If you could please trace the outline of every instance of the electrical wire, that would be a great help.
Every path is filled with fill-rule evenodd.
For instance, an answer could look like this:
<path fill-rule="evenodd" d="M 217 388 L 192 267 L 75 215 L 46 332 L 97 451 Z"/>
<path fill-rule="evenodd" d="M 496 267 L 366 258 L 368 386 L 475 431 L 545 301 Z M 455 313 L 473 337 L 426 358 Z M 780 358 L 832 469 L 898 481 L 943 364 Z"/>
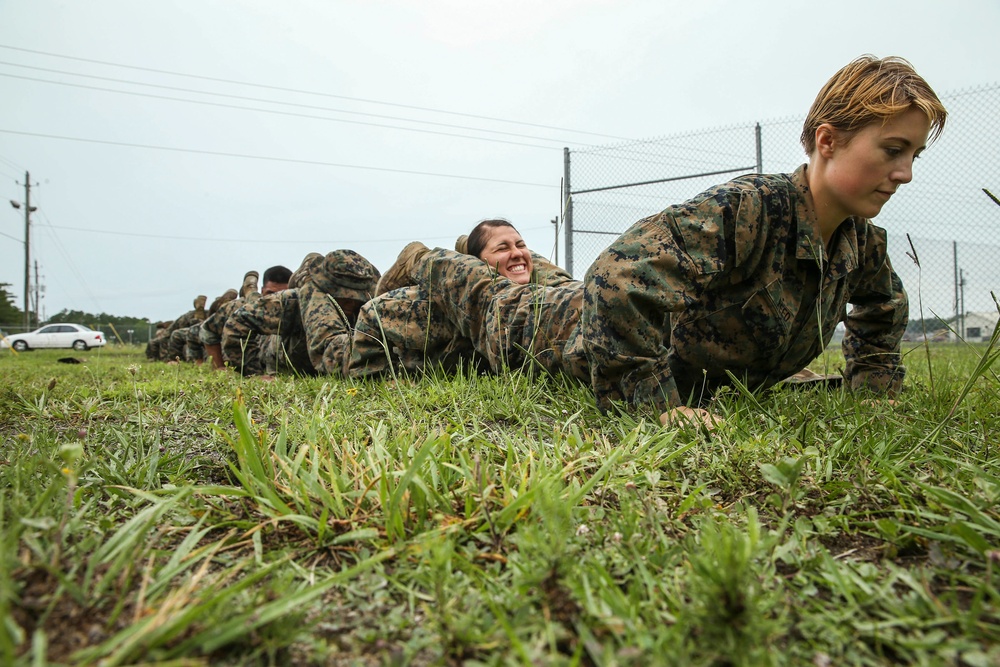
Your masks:
<path fill-rule="evenodd" d="M 554 147 L 485 137 L 480 137 L 416 128 L 408 128 L 397 126 L 353 120 L 332 118 L 315 115 L 233 105 L 216 102 L 178 98 L 153 94 L 119 90 L 66 82 L 53 81 L 4 73 L 0 73 L 0 76 L 4 77 L 84 89 L 155 99 L 180 102 L 212 107 L 245 111 L 251 111 L 269 114 L 380 128 L 465 139 L 551 150 Z"/>
<path fill-rule="evenodd" d="M 628 140 L 629 138 L 547 125 L 427 107 L 362 98 L 298 89 L 206 76 L 111 62 L 0 44 L 0 48 L 27 53 L 140 71 L 163 74 L 219 83 L 233 84 L 263 89 L 332 98 L 422 111 L 526 126 L 620 140 Z"/>
<path fill-rule="evenodd" d="M 332 167 L 445 178 L 545 188 L 559 187 L 554 185 L 463 175 L 369 166 L 309 160 L 203 150 L 121 142 L 11 130 L 0 128 L 0 133 L 87 143 L 165 151 L 259 160 L 285 163 Z"/>
<path fill-rule="evenodd" d="M 561 145 L 581 143 L 565 139 L 558 139 L 449 123 L 445 123 L 342 109 L 230 94 L 135 81 L 18 64 L 0 60 L 0 64 L 9 66 L 98 80 L 208 96 L 269 104 L 390 120 L 494 134 L 553 142 Z M 184 102 L 207 104 L 201 101 L 170 97 L 164 97 L 121 90 L 103 88 L 1 73 L 2 76 L 59 85 L 63 85 L 114 93 L 134 95 Z M 281 113 L 269 110 L 247 107 L 213 104 L 222 107 L 274 113 Z M 325 117 L 288 113 L 287 115 L 340 122 L 350 122 Z M 406 130 L 410 128 L 377 124 L 370 124 L 377 127 Z M 465 135 L 446 134 L 466 138 L 476 138 Z M 531 144 L 517 144 L 516 145 L 534 146 Z"/>
<path fill-rule="evenodd" d="M 163 239 L 167 240 L 224 243 L 267 244 L 273 245 L 282 244 L 308 244 L 318 246 L 341 246 L 380 243 L 405 243 L 415 240 L 411 237 L 403 238 L 389 238 L 348 240 L 340 239 L 335 241 L 325 240 L 279 239 L 253 239 L 222 237 L 200 237 L 152 234 L 136 232 L 130 232 L 50 225 L 52 228 L 79 232 L 138 238 Z M 453 239 L 453 236 L 432 236 L 421 239 L 427 241 Z M 526 227 L 523 231 L 536 231 L 545 227 Z"/>
<path fill-rule="evenodd" d="M 46 224 L 42 226 L 49 234 L 54 243 L 57 251 L 60 255 L 79 285 L 97 308 L 99 313 L 103 311 L 99 301 L 93 293 L 83 274 L 79 269 L 73 260 L 72 254 L 68 252 L 58 236 L 55 232 L 56 227 L 51 222 L 43 209 L 39 205 L 39 214 Z"/>

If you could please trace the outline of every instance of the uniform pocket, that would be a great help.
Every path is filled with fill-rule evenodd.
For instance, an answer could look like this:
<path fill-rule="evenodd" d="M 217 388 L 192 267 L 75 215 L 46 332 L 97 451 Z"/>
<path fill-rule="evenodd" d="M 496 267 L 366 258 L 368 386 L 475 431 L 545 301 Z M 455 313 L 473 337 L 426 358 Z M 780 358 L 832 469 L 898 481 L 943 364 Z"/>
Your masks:
<path fill-rule="evenodd" d="M 762 352 L 768 352 L 784 347 L 788 337 L 790 327 L 791 313 L 781 300 L 782 289 L 780 281 L 775 281 L 753 294 L 742 306 L 742 313 L 745 324 Z"/>

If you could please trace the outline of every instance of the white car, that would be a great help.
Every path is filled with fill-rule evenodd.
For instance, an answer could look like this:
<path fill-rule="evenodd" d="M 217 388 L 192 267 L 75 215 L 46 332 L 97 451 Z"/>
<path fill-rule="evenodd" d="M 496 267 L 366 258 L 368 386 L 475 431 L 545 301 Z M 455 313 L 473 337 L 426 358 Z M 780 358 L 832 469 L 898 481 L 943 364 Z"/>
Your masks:
<path fill-rule="evenodd" d="M 0 348 L 10 347 L 18 351 L 26 351 L 30 349 L 47 348 L 72 348 L 79 351 L 84 351 L 92 347 L 104 346 L 106 342 L 102 333 L 91 329 L 83 325 L 71 323 L 56 323 L 46 325 L 32 332 L 12 335 L 0 340 Z"/>

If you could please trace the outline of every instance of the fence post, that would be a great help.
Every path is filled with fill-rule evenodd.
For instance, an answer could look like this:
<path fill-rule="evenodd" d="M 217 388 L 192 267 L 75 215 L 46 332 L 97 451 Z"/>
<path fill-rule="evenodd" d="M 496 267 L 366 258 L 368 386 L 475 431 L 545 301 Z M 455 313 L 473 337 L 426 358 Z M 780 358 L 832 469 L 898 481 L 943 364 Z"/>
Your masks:
<path fill-rule="evenodd" d="M 959 309 L 960 305 L 959 294 L 959 273 L 957 257 L 957 241 L 953 241 L 953 270 L 954 300 L 954 327 L 956 330 L 956 339 L 962 335 L 960 324 L 960 313 Z"/>
<path fill-rule="evenodd" d="M 564 181 L 565 187 L 563 199 L 563 217 L 565 233 L 565 244 L 566 266 L 567 271 L 572 277 L 573 273 L 573 223 L 570 169 L 570 151 L 568 147 L 564 147 Z"/>
<path fill-rule="evenodd" d="M 762 132 L 760 123 L 758 121 L 755 126 L 756 159 L 756 171 L 759 175 L 763 173 L 762 156 Z"/>

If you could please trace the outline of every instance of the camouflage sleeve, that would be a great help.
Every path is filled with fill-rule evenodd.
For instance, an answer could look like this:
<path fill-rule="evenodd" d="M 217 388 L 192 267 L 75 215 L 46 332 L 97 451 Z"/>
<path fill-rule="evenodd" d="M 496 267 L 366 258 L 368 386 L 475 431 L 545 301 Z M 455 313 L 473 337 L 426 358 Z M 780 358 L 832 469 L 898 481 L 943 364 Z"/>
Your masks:
<path fill-rule="evenodd" d="M 184 328 L 193 324 L 193 320 L 192 311 L 185 313 L 174 320 L 167 329 L 166 336 L 170 335 L 175 331 L 181 328 Z"/>
<path fill-rule="evenodd" d="M 845 319 L 846 333 L 842 343 L 842 349 L 846 360 L 845 377 L 852 389 L 867 389 L 895 396 L 901 390 L 906 368 L 901 364 L 900 345 L 908 320 L 908 298 L 901 281 L 893 269 L 887 253 L 886 233 L 883 229 L 869 224 L 865 255 L 862 259 L 862 275 L 849 300 L 853 307 Z"/>
<path fill-rule="evenodd" d="M 258 316 L 250 304 L 245 303 L 240 307 L 234 310 L 225 321 L 221 338 L 221 346 L 223 358 L 238 369 L 243 367 L 243 362 L 247 356 L 251 338 L 257 333 Z"/>
<path fill-rule="evenodd" d="M 346 366 L 350 358 L 352 347 L 353 329 L 346 315 L 331 296 L 317 289 L 304 290 L 301 310 L 310 361 L 315 369 L 322 374 L 346 375 Z"/>
<path fill-rule="evenodd" d="M 302 332 L 298 293 L 294 288 L 270 295 L 250 299 L 228 317 L 224 326 L 222 338 L 222 351 L 226 360 L 234 363 L 244 355 L 247 341 L 251 335 L 274 335 L 291 336 Z"/>
<path fill-rule="evenodd" d="M 228 309 L 224 306 L 206 318 L 201 327 L 199 333 L 200 339 L 203 345 L 217 345 L 221 343 L 222 337 L 222 332 L 227 318 L 232 309 Z M 235 301 L 229 303 L 236 303 Z"/>
<path fill-rule="evenodd" d="M 600 409 L 606 412 L 616 400 L 632 405 L 653 404 L 659 411 L 682 404 L 668 359 L 670 340 L 670 313 L 684 311 L 697 302 L 713 275 L 723 269 L 720 249 L 725 247 L 724 219 L 731 218 L 731 210 L 723 197 L 717 200 L 710 194 L 636 223 L 594 261 L 584 280 L 584 302 L 581 320 L 583 343 L 590 368 L 592 386 Z"/>
<path fill-rule="evenodd" d="M 564 269 L 553 263 L 543 256 L 532 251 L 531 253 L 534 270 L 533 282 L 547 286 L 561 286 L 574 281 L 571 275 Z"/>

